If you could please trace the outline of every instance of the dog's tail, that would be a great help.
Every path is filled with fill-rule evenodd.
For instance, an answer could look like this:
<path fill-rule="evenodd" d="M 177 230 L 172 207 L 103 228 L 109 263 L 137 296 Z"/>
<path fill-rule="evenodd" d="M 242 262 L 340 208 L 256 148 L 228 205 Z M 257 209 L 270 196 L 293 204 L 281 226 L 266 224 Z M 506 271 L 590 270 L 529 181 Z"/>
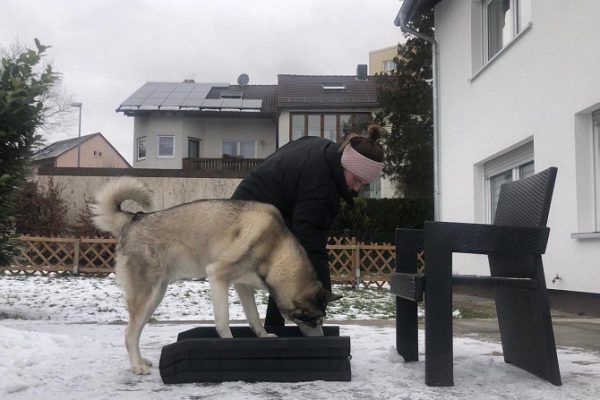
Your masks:
<path fill-rule="evenodd" d="M 99 191 L 96 197 L 96 204 L 92 206 L 93 218 L 94 223 L 100 230 L 112 233 L 115 237 L 119 236 L 123 228 L 134 217 L 133 213 L 124 212 L 121 208 L 121 204 L 126 200 L 133 200 L 145 209 L 149 209 L 152 205 L 151 192 L 146 186 L 136 179 L 124 177 L 109 183 Z"/>

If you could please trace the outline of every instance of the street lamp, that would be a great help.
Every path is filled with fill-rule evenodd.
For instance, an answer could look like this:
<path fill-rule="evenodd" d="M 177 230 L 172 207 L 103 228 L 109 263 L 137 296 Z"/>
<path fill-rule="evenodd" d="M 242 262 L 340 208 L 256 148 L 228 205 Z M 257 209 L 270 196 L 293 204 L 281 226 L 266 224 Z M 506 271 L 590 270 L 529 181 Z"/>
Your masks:
<path fill-rule="evenodd" d="M 79 125 L 78 134 L 77 153 L 77 168 L 80 168 L 80 147 L 81 129 L 81 125 L 82 107 L 82 103 L 80 102 L 72 102 L 70 107 L 75 107 L 79 108 Z"/>

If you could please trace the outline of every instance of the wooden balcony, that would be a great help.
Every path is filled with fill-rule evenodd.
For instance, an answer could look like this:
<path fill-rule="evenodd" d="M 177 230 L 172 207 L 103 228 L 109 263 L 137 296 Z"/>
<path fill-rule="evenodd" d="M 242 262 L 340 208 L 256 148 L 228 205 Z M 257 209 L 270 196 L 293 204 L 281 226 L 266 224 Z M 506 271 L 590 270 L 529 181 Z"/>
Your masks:
<path fill-rule="evenodd" d="M 182 170 L 190 172 L 197 172 L 202 174 L 213 175 L 216 177 L 232 177 L 243 178 L 253 169 L 262 163 L 265 159 L 249 159 L 233 157 L 229 157 L 225 158 L 182 158 Z"/>

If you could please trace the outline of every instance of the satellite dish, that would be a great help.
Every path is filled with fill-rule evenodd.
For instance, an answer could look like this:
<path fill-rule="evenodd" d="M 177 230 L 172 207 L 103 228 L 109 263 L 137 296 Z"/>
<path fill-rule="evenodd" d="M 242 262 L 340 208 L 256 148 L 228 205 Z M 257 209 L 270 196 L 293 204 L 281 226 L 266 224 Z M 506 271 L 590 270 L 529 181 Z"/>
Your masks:
<path fill-rule="evenodd" d="M 249 80 L 249 76 L 246 74 L 240 74 L 237 80 L 238 85 L 241 86 L 245 86 L 248 84 Z"/>

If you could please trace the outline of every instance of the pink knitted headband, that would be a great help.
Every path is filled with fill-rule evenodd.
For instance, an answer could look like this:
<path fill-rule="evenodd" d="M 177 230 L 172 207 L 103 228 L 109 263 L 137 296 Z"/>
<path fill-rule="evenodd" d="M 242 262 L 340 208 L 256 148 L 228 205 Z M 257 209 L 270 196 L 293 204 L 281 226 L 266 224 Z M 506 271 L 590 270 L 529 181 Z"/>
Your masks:
<path fill-rule="evenodd" d="M 342 167 L 358 177 L 365 182 L 370 182 L 381 176 L 384 163 L 375 161 L 358 153 L 349 143 L 343 151 L 341 159 Z"/>

